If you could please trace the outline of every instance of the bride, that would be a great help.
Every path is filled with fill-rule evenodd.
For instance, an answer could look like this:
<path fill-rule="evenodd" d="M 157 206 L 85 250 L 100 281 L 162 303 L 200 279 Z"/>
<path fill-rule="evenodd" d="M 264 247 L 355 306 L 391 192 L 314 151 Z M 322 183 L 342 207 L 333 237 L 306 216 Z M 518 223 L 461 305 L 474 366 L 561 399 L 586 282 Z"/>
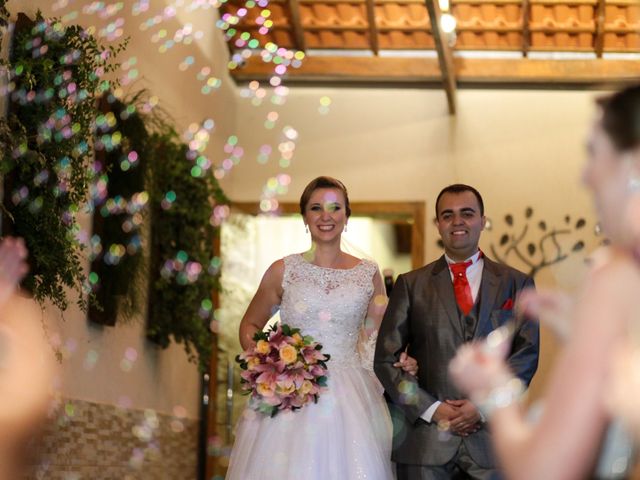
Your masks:
<path fill-rule="evenodd" d="M 638 383 L 638 379 L 626 379 L 616 384 L 611 381 L 620 377 L 618 352 L 640 328 L 640 312 L 637 301 L 640 290 L 640 85 L 626 89 L 600 102 L 601 113 L 594 123 L 588 142 L 588 160 L 583 172 L 583 180 L 592 194 L 601 224 L 611 243 L 605 258 L 600 258 L 586 278 L 580 295 L 570 303 L 552 292 L 529 292 L 521 298 L 520 310 L 527 314 L 550 314 L 556 323 L 563 319 L 560 330 L 569 331 L 566 344 L 557 363 L 544 400 L 544 411 L 536 424 L 527 423 L 517 401 L 521 389 L 500 357 L 509 332 L 499 331 L 483 345 L 479 344 L 463 347 L 451 364 L 451 372 L 458 385 L 491 416 L 490 422 L 497 454 L 508 479 L 591 479 L 602 448 L 611 446 L 604 434 L 626 413 L 637 418 L 637 396 L 630 386 Z M 611 476 L 623 475 L 628 466 L 629 457 L 621 456 L 611 470 Z"/>
<path fill-rule="evenodd" d="M 300 210 L 306 227 L 311 234 L 312 248 L 307 253 L 290 255 L 273 263 L 266 272 L 241 322 L 240 341 L 243 350 L 252 347 L 254 333 L 263 329 L 269 318 L 279 309 L 282 322 L 297 328 L 323 345 L 322 352 L 332 355 L 328 365 L 328 388 L 319 395 L 318 404 L 310 404 L 295 412 L 285 411 L 271 418 L 246 408 L 239 422 L 227 476 L 227 480 L 340 479 L 363 479 L 382 480 L 393 479 L 390 457 L 392 431 L 390 417 L 379 384 L 372 371 L 373 353 L 378 328 L 386 306 L 385 288 L 376 263 L 349 255 L 340 249 L 340 240 L 351 213 L 347 191 L 341 181 L 328 177 L 318 177 L 305 188 L 300 200 Z M 418 371 L 415 360 L 404 355 L 396 366 L 414 374 Z"/>

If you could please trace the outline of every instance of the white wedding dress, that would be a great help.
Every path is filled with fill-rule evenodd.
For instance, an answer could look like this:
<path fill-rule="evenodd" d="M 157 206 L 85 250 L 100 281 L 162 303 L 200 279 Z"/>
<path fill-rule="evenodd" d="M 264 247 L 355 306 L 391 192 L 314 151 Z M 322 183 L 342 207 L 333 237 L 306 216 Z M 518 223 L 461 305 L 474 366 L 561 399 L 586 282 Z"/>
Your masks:
<path fill-rule="evenodd" d="M 271 418 L 246 408 L 239 422 L 227 476 L 227 480 L 359 480 L 386 480 L 394 478 L 390 461 L 392 428 L 389 414 L 380 387 L 371 370 L 372 358 L 362 360 L 357 352 L 357 343 L 373 293 L 372 277 L 378 270 L 374 263 L 363 260 L 353 269 L 341 270 L 320 267 L 305 261 L 300 254 L 284 257 L 283 297 L 280 310 L 281 322 L 301 329 L 302 334 L 311 336 L 324 346 L 322 352 L 330 354 L 332 358 L 328 362 L 328 386 L 320 395 L 317 404 L 308 404 L 296 412 L 284 411 Z"/>

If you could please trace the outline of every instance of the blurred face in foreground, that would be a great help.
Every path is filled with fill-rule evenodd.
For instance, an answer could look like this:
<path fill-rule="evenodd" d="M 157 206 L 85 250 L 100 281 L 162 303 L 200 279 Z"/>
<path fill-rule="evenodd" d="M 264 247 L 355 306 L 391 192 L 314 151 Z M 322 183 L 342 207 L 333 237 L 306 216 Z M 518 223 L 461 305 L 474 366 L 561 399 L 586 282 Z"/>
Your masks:
<path fill-rule="evenodd" d="M 587 140 L 587 162 L 583 170 L 583 182 L 591 192 L 601 225 L 607 236 L 612 242 L 621 246 L 631 246 L 640 240 L 640 185 L 636 182 L 640 181 L 640 163 L 638 151 L 634 150 L 622 152 L 618 150 L 601 126 L 600 121 L 596 120 L 593 125 Z"/>

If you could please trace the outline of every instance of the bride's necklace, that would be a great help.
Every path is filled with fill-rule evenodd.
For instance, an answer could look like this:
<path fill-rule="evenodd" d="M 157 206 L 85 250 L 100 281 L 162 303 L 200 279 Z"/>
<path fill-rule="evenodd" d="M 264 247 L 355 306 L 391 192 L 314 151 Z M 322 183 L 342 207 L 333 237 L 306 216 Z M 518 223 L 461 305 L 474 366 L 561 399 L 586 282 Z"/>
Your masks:
<path fill-rule="evenodd" d="M 330 262 L 318 262 L 314 260 L 312 263 L 315 265 L 323 268 L 338 269 L 342 267 L 341 256 L 339 255 Z"/>
<path fill-rule="evenodd" d="M 341 268 L 342 264 L 342 252 L 338 252 L 329 262 L 323 261 L 319 263 L 318 258 L 317 250 L 313 248 L 307 252 L 303 256 L 306 261 L 316 266 L 323 268 L 337 269 Z"/>

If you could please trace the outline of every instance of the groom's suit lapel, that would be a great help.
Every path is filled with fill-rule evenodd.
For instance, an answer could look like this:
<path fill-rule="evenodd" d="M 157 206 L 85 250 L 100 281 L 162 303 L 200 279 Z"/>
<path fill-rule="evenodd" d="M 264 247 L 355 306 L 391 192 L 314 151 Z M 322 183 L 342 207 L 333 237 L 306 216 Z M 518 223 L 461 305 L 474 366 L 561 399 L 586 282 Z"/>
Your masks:
<path fill-rule="evenodd" d="M 485 257 L 479 294 L 480 305 L 478 323 L 475 333 L 475 338 L 487 336 L 494 328 L 491 322 L 491 313 L 496 307 L 501 290 L 501 285 L 503 277 L 500 265 Z M 436 263 L 432 271 L 433 281 L 436 288 L 439 300 L 442 304 L 453 328 L 460 339 L 464 338 L 461 323 L 450 274 L 446 260 L 443 255 Z"/>
<path fill-rule="evenodd" d="M 482 277 L 479 295 L 480 297 L 480 307 L 478 323 L 475 334 L 475 338 L 484 337 L 494 329 L 490 319 L 491 313 L 496 307 L 501 290 L 502 270 L 498 264 L 485 257 L 484 262 Z"/>
<path fill-rule="evenodd" d="M 462 339 L 463 335 L 462 327 L 460 321 L 460 316 L 455 296 L 450 273 L 445 257 L 443 255 L 436 263 L 432 271 L 433 279 L 437 292 L 438 297 L 444 308 L 456 334 Z"/>

